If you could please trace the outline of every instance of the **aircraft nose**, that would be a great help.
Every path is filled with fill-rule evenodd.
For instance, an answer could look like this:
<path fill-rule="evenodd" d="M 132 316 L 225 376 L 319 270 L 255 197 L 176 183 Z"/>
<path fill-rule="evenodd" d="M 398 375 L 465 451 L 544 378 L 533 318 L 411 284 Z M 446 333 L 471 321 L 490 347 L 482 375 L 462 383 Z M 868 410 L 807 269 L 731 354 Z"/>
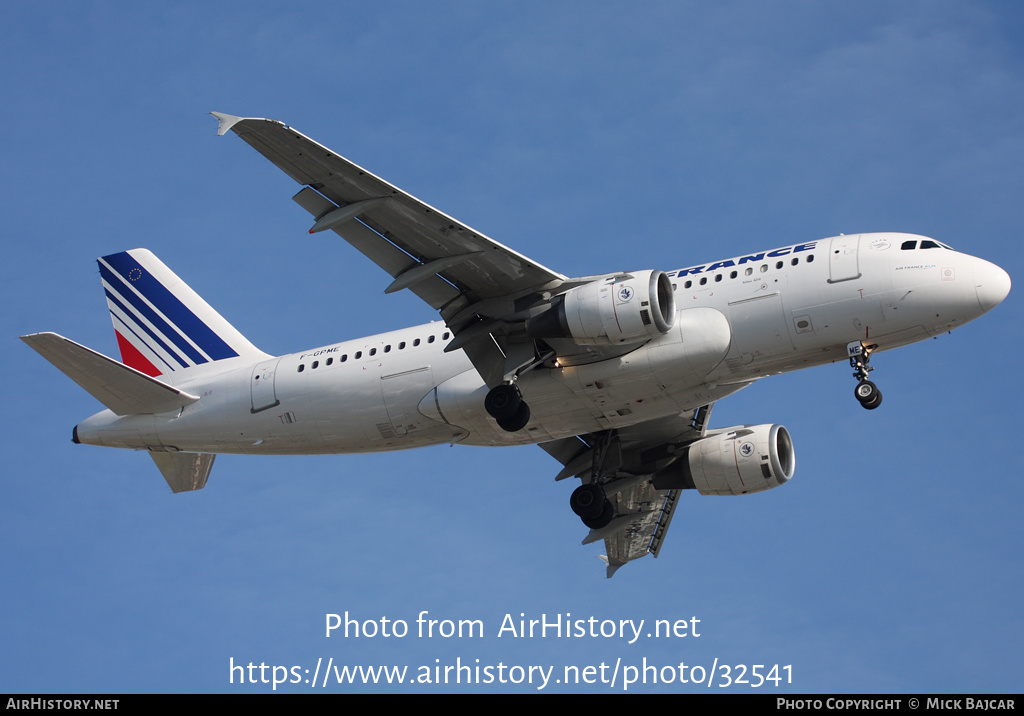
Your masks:
<path fill-rule="evenodd" d="M 1009 293 L 1011 286 L 1011 280 L 1008 274 L 1001 268 L 989 262 L 982 262 L 975 270 L 975 280 L 977 296 L 982 309 L 987 312 L 1003 301 Z"/>

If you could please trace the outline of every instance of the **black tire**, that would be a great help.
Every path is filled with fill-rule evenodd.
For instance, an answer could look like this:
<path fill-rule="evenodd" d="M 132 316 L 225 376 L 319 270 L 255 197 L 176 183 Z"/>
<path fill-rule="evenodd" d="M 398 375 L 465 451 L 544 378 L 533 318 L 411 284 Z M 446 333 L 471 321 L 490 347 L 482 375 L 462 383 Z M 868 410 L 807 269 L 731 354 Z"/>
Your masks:
<path fill-rule="evenodd" d="M 855 389 L 855 396 L 858 401 L 865 405 L 874 402 L 880 402 L 880 392 L 875 384 L 867 380 L 859 382 Z"/>
<path fill-rule="evenodd" d="M 874 398 L 870 401 L 866 402 L 862 402 L 862 405 L 865 409 L 872 410 L 876 409 L 882 402 L 882 396 L 881 392 L 876 389 Z"/>
<path fill-rule="evenodd" d="M 604 502 L 601 514 L 595 518 L 582 518 L 584 525 L 591 529 L 601 529 L 609 524 L 615 516 L 615 512 L 614 507 L 611 502 L 606 499 Z"/>
<path fill-rule="evenodd" d="M 502 384 L 491 389 L 485 398 L 484 406 L 489 415 L 499 421 L 507 420 L 516 416 L 523 402 L 520 391 L 516 386 L 508 384 Z"/>
<path fill-rule="evenodd" d="M 529 407 L 526 403 L 520 400 L 518 408 L 514 415 L 508 419 L 502 418 L 497 419 L 497 425 L 507 432 L 516 432 L 523 429 L 529 422 L 531 415 Z"/>
<path fill-rule="evenodd" d="M 576 488 L 570 498 L 570 506 L 574 513 L 583 519 L 600 517 L 604 509 L 604 505 L 607 501 L 603 489 L 591 483 L 582 485 Z"/>

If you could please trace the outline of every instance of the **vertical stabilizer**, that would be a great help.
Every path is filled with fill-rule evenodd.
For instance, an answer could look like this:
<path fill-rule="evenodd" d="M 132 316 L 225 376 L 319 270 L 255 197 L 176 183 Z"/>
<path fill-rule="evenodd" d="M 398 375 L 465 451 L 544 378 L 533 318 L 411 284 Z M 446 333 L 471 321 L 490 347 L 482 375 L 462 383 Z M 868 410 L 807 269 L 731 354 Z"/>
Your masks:
<path fill-rule="evenodd" d="M 149 376 L 167 375 L 199 365 L 241 356 L 257 359 L 265 356 L 153 254 L 144 248 L 127 251 L 102 257 L 97 261 L 123 363 Z"/>

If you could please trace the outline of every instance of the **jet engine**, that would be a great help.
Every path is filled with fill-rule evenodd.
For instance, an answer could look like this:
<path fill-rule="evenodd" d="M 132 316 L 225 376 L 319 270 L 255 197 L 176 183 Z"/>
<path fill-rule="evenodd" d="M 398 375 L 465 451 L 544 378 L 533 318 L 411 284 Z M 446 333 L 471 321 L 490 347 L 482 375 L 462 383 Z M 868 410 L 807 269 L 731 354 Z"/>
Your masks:
<path fill-rule="evenodd" d="M 793 476 L 795 467 L 795 452 L 791 437 L 784 425 L 738 426 L 716 431 L 689 445 L 677 459 L 654 474 L 653 481 L 655 489 L 696 489 L 703 495 L 737 495 L 763 491 L 782 485 Z"/>
<path fill-rule="evenodd" d="M 527 321 L 526 328 L 529 335 L 536 338 L 570 338 L 579 345 L 616 345 L 642 342 L 666 333 L 672 328 L 675 320 L 674 295 L 670 278 L 661 270 L 647 270 L 630 274 L 611 275 L 575 288 L 556 298 L 551 308 Z"/>

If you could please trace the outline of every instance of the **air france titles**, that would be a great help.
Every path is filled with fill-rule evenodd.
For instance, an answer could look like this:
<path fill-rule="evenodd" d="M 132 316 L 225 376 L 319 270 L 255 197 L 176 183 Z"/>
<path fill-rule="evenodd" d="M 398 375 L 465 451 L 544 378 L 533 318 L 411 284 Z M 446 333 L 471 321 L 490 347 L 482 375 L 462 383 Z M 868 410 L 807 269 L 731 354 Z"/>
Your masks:
<path fill-rule="evenodd" d="M 704 273 L 712 273 L 719 269 L 763 261 L 767 258 L 776 258 L 805 251 L 814 250 L 816 242 L 802 244 L 735 258 L 718 262 L 708 265 L 704 265 L 682 269 L 678 271 L 668 273 L 669 277 L 692 275 Z"/>

